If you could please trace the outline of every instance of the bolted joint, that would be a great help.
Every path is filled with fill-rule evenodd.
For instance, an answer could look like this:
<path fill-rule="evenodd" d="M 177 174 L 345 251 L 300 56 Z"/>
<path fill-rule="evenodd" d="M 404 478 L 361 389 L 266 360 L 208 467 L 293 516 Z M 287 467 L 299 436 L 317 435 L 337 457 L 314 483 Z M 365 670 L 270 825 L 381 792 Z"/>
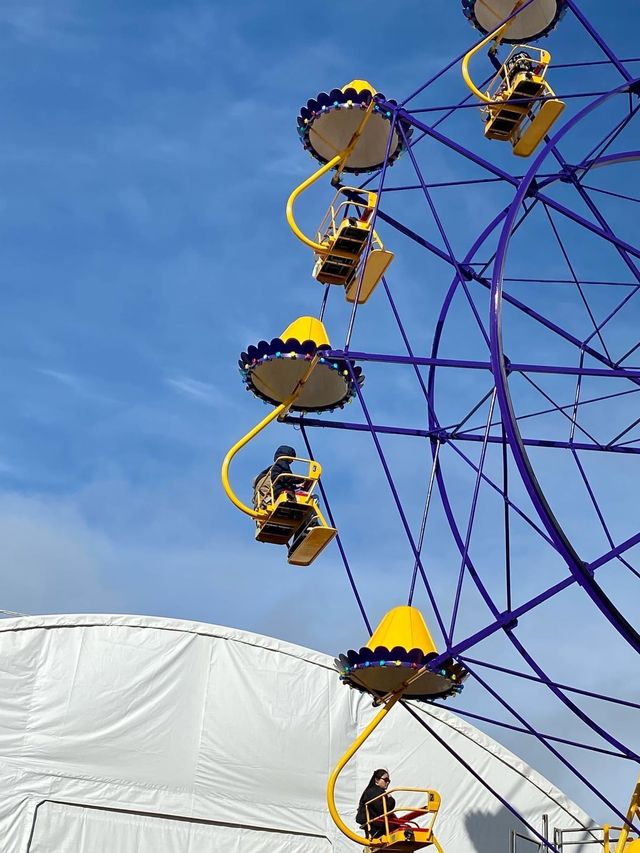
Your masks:
<path fill-rule="evenodd" d="M 533 178 L 531 181 L 526 193 L 526 197 L 529 198 L 536 197 L 539 190 L 539 186 L 536 178 Z"/>

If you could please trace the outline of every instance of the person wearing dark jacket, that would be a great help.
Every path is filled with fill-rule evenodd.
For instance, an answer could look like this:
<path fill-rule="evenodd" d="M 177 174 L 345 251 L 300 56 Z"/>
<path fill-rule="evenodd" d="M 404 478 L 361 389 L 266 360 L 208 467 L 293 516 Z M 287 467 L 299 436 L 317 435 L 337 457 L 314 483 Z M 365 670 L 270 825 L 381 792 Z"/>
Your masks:
<path fill-rule="evenodd" d="M 390 780 L 388 772 L 384 769 L 376 769 L 360 798 L 356 818 L 357 823 L 363 828 L 368 838 L 379 838 L 386 832 L 384 815 L 393 822 L 396 818 L 392 811 L 395 807 L 395 801 L 393 797 L 385 793 L 388 788 Z"/>
<path fill-rule="evenodd" d="M 254 491 L 258 486 L 259 482 L 268 474 L 273 485 L 273 491 L 274 499 L 278 497 L 283 491 L 295 490 L 297 480 L 293 477 L 282 476 L 280 480 L 276 479 L 282 475 L 291 474 L 290 460 L 281 457 L 296 457 L 296 452 L 294 448 L 286 445 L 282 445 L 277 448 L 274 455 L 274 463 L 260 472 L 253 480 Z"/>

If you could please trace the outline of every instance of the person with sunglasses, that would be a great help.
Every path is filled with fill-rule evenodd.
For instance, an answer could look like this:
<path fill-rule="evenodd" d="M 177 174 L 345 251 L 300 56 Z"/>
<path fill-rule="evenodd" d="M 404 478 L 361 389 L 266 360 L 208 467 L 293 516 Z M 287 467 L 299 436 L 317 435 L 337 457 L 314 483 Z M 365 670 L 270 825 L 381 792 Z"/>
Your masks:
<path fill-rule="evenodd" d="M 394 797 L 386 794 L 390 781 L 389 772 L 384 769 L 376 769 L 360 798 L 356 817 L 356 821 L 363 829 L 367 838 L 379 838 L 386 833 L 385 815 L 390 828 L 395 823 L 396 817 L 392 810 L 396 807 Z"/>

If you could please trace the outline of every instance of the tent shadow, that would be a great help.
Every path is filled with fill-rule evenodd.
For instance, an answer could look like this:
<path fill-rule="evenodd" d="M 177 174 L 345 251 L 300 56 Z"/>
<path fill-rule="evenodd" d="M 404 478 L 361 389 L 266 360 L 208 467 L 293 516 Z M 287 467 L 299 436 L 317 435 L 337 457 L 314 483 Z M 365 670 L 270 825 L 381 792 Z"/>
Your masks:
<path fill-rule="evenodd" d="M 476 853 L 496 853 L 497 850 L 510 851 L 510 831 L 514 830 L 530 839 L 516 838 L 515 853 L 536 853 L 539 849 L 539 842 L 531 833 L 526 826 L 505 808 L 501 806 L 497 812 L 470 811 L 465 815 L 464 820 L 466 831 Z"/>

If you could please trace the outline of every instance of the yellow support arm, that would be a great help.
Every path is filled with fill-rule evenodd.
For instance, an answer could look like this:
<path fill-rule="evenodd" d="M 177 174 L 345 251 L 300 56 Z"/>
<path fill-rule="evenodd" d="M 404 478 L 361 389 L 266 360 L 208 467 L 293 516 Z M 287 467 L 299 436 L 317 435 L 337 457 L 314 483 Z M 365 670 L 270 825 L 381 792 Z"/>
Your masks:
<path fill-rule="evenodd" d="M 292 191 L 288 199 L 286 207 L 286 215 L 287 221 L 292 231 L 300 240 L 311 248 L 316 252 L 323 253 L 326 247 L 310 238 L 301 231 L 294 218 L 293 211 L 293 206 L 299 195 L 303 192 L 325 174 L 336 166 L 341 160 L 344 154 L 338 154 L 319 169 Z"/>
<path fill-rule="evenodd" d="M 501 24 L 497 29 L 488 35 L 465 55 L 462 61 L 462 74 L 465 82 L 469 89 L 482 101 L 486 103 L 491 103 L 492 99 L 476 87 L 470 76 L 468 68 L 470 59 L 486 45 L 493 40 L 498 40 L 511 23 L 510 20 L 505 23 Z M 523 4 L 524 0 L 516 0 L 512 14 Z"/>
<path fill-rule="evenodd" d="M 234 505 L 243 512 L 255 519 L 267 517 L 268 513 L 264 510 L 260 511 L 255 510 L 248 506 L 239 499 L 232 489 L 229 480 L 229 467 L 232 460 L 236 453 L 260 432 L 270 423 L 285 413 L 288 409 L 293 401 L 291 399 L 278 406 L 236 443 L 232 447 L 227 453 L 222 464 L 221 474 L 222 484 L 225 492 Z"/>
<path fill-rule="evenodd" d="M 402 689 L 391 696 L 380 711 L 362 732 L 340 759 L 329 779 L 327 786 L 327 802 L 330 814 L 334 822 L 340 831 L 352 841 L 370 847 L 376 846 L 381 843 L 379 839 L 369 839 L 354 832 L 342 819 L 337 810 L 335 802 L 335 788 L 338 776 L 344 767 L 386 716 L 402 695 Z"/>
<path fill-rule="evenodd" d="M 629 825 L 640 811 L 640 777 L 634 789 L 626 817 L 627 823 L 622 828 L 615 849 L 615 853 L 623 853 L 629 836 Z"/>
<path fill-rule="evenodd" d="M 272 411 L 237 442 L 231 448 L 224 457 L 221 470 L 221 480 L 225 492 L 233 504 L 244 513 L 255 519 L 268 517 L 268 512 L 255 510 L 248 506 L 237 497 L 231 486 L 229 478 L 229 467 L 232 460 L 239 450 L 243 447 L 274 420 L 285 415 L 301 392 L 304 385 L 318 362 L 319 357 L 317 353 L 310 362 L 307 370 L 294 389 L 290 397 Z"/>
<path fill-rule="evenodd" d="M 293 190 L 288 199 L 286 207 L 286 218 L 291 229 L 298 238 L 316 252 L 321 254 L 326 252 L 326 247 L 304 234 L 298 226 L 293 216 L 293 206 L 299 195 L 326 173 L 342 163 L 346 163 L 373 112 L 375 101 L 372 99 L 360 123 L 346 148 L 334 157 Z M 338 168 L 338 176 L 341 172 L 343 168 Z"/>

